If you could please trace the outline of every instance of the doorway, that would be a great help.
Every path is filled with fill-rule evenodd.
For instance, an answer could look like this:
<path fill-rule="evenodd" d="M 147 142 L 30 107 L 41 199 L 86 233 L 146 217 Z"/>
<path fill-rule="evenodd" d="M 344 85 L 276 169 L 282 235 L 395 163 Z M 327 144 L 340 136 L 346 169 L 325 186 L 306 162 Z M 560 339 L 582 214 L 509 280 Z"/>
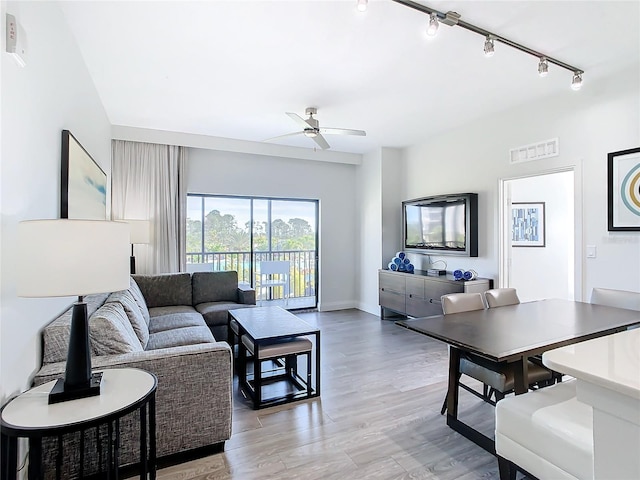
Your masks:
<path fill-rule="evenodd" d="M 581 238 L 577 233 L 575 198 L 575 175 L 574 168 L 551 172 L 516 178 L 502 180 L 500 210 L 501 225 L 500 232 L 500 286 L 516 288 L 521 301 L 529 301 L 549 298 L 576 299 L 576 239 Z"/>

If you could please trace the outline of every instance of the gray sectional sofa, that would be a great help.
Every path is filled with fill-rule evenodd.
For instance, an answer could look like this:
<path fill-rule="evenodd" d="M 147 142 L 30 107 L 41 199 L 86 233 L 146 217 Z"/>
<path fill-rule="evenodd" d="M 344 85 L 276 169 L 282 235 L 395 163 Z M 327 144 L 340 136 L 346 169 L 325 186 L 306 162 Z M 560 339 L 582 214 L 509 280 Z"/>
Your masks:
<path fill-rule="evenodd" d="M 154 373 L 158 380 L 156 399 L 157 457 L 168 459 L 188 453 L 220 450 L 231 434 L 232 404 L 232 350 L 226 342 L 228 309 L 255 306 L 255 291 L 248 287 L 238 286 L 237 272 L 197 272 L 192 274 L 132 275 L 129 290 L 87 296 L 93 370 L 128 367 L 138 368 Z M 69 309 L 46 326 L 43 332 L 43 365 L 33 381 L 35 386 L 64 376 L 71 313 Z M 136 411 L 121 422 L 122 440 L 120 455 L 121 466 L 138 462 L 138 423 Z M 65 460 L 62 478 L 76 477 L 79 461 L 79 436 L 70 434 L 65 437 L 63 456 Z M 95 433 L 89 432 L 85 440 L 85 474 L 98 470 Z M 45 441 L 43 451 L 47 474 L 52 474 L 57 450 L 55 441 Z"/>

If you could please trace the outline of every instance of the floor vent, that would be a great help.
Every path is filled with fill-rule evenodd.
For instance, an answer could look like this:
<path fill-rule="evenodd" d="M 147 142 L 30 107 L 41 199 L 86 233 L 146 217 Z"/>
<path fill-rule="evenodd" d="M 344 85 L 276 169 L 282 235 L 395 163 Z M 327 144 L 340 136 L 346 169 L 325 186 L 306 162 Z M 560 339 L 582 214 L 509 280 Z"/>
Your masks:
<path fill-rule="evenodd" d="M 558 138 L 548 140 L 516 148 L 510 150 L 510 162 L 511 164 L 537 160 L 558 156 L 559 154 L 559 143 Z"/>

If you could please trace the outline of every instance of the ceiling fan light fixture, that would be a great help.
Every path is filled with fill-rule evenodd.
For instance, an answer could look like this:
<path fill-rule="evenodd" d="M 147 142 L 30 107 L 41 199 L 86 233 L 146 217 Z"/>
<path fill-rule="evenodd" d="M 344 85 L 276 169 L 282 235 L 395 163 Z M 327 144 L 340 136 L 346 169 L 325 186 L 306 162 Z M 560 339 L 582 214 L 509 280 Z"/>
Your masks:
<path fill-rule="evenodd" d="M 438 18 L 436 13 L 431 13 L 428 27 L 426 32 L 428 36 L 433 37 L 436 35 L 438 30 L 439 24 Z"/>
<path fill-rule="evenodd" d="M 357 10 L 360 12 L 364 12 L 367 10 L 368 4 L 368 0 L 357 0 Z"/>
<path fill-rule="evenodd" d="M 548 74 L 548 62 L 546 58 L 547 57 L 541 57 L 538 66 L 538 73 L 540 77 L 546 77 Z"/>
<path fill-rule="evenodd" d="M 583 72 L 576 71 L 573 76 L 571 86 L 572 90 L 576 91 L 580 90 L 582 86 L 583 80 L 582 76 Z"/>
<path fill-rule="evenodd" d="M 314 129 L 305 129 L 304 131 L 304 135 L 309 138 L 313 138 L 317 137 L 318 133 L 319 132 Z"/>
<path fill-rule="evenodd" d="M 494 40 L 492 36 L 491 35 L 487 35 L 485 40 L 484 47 L 484 53 L 486 57 L 491 57 L 493 56 L 495 52 L 494 47 Z"/>

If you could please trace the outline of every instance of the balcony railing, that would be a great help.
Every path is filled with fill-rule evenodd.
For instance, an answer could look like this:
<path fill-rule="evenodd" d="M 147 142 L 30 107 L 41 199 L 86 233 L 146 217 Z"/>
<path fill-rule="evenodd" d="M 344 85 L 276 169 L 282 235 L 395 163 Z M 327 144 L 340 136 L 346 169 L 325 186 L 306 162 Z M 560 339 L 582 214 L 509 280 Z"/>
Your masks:
<path fill-rule="evenodd" d="M 246 283 L 256 287 L 256 280 L 259 276 L 259 266 L 261 261 L 289 261 L 291 266 L 289 292 L 290 290 L 290 298 L 315 297 L 316 293 L 316 254 L 314 250 L 300 251 L 253 252 L 253 258 L 251 252 L 219 252 L 187 253 L 187 263 L 213 263 L 213 271 L 225 271 L 234 270 L 238 272 L 239 282 Z M 251 271 L 252 259 L 253 263 L 254 278 L 251 278 Z"/>

